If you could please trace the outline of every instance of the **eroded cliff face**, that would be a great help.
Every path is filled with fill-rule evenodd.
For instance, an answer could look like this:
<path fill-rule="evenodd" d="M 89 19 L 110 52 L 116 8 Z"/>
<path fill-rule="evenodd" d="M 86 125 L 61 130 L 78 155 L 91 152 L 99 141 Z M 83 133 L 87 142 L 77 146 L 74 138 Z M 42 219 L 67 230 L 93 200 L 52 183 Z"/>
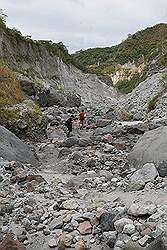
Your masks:
<path fill-rule="evenodd" d="M 65 64 L 61 58 L 50 51 L 43 45 L 28 38 L 22 38 L 9 35 L 4 29 L 0 29 L 0 59 L 6 63 L 11 69 L 15 71 L 24 91 L 29 95 L 38 96 L 43 106 L 57 104 L 63 106 L 80 106 L 81 104 L 86 104 L 92 106 L 100 105 L 105 106 L 115 101 L 117 94 L 116 90 L 112 87 L 107 85 L 98 79 L 97 75 L 85 74 L 71 64 Z"/>
<path fill-rule="evenodd" d="M 144 61 L 137 65 L 134 63 L 132 63 L 130 62 L 123 65 L 117 65 L 116 69 L 115 67 L 115 72 L 110 75 L 111 78 L 114 86 L 118 83 L 124 81 L 130 81 L 137 73 L 137 75 L 141 75 L 143 72 L 146 66 L 144 62 Z"/>

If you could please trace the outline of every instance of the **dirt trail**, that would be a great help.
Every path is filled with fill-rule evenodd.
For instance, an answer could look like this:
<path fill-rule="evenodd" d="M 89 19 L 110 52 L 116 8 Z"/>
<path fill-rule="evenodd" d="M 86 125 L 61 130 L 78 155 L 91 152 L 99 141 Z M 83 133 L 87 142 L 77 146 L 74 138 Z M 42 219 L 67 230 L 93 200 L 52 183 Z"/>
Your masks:
<path fill-rule="evenodd" d="M 80 189 L 79 187 L 85 178 L 89 179 L 98 176 L 96 173 L 88 175 L 87 174 L 83 174 L 75 176 L 69 173 L 68 172 L 68 167 L 65 167 L 66 164 L 62 166 L 62 159 L 59 159 L 58 156 L 59 149 L 53 144 L 48 144 L 43 150 L 40 160 L 42 164 L 40 172 L 41 174 L 49 184 L 56 180 L 61 180 L 62 183 L 66 184 L 67 182 L 71 182 L 75 184 L 75 188 L 79 190 L 80 194 L 85 194 L 81 197 L 86 203 L 90 203 L 93 201 L 94 203 L 107 202 L 112 202 L 116 200 L 120 200 L 127 206 L 132 203 L 145 204 L 149 204 L 153 203 L 159 205 L 167 205 L 167 192 L 160 190 L 146 190 L 131 192 L 126 192 L 119 190 L 108 192 L 100 192 L 93 188 L 87 189 Z M 92 131 L 88 130 L 79 130 L 76 126 L 72 135 L 74 136 L 78 136 L 86 138 L 92 136 Z M 64 173 L 65 170 L 68 173 Z"/>

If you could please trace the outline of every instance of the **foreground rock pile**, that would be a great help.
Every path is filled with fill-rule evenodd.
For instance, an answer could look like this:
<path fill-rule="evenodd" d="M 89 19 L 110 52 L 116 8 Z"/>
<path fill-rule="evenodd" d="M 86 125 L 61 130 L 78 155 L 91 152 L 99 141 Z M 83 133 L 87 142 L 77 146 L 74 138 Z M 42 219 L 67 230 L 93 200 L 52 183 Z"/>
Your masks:
<path fill-rule="evenodd" d="M 73 188 L 65 190 L 63 194 L 61 189 L 54 191 L 51 185 L 47 184 L 43 177 L 31 170 L 28 166 L 19 164 L 16 162 L 9 162 L 1 159 L 1 167 L 0 180 L 1 190 L 0 194 L 1 198 L 0 210 L 1 226 L 1 240 L 9 231 L 13 232 L 19 241 L 23 243 L 29 249 L 36 249 L 34 245 L 35 239 L 41 239 L 39 244 L 42 244 L 42 237 L 45 237 L 45 242 L 42 248 L 38 247 L 38 249 L 46 249 L 47 245 L 51 247 L 55 247 L 62 243 L 67 247 L 76 247 L 84 241 L 85 248 L 93 246 L 105 245 L 115 249 L 121 249 L 132 241 L 137 243 L 143 247 L 147 246 L 157 238 L 162 236 L 167 229 L 167 204 L 163 205 L 156 205 L 152 203 L 140 206 L 134 203 L 127 206 L 119 199 L 113 202 L 109 202 L 94 203 L 94 201 L 88 202 L 84 200 L 81 194 L 82 189 L 74 190 Z"/>
<path fill-rule="evenodd" d="M 129 162 L 128 153 L 142 134 L 153 126 L 155 128 L 158 123 L 153 121 L 145 123 L 114 123 L 104 118 L 96 118 L 88 125 L 89 129 L 79 130 L 76 122 L 71 136 L 67 138 L 63 128 L 63 124 L 69 113 L 64 108 L 58 111 L 55 107 L 44 111 L 50 119 L 50 124 L 48 128 L 48 139 L 36 145 L 36 151 L 41 164 L 40 168 L 34 165 L 4 159 L 0 158 L 0 242 L 0 250 L 5 248 L 8 244 L 19 245 L 16 249 L 39 250 L 57 249 L 61 250 L 70 248 L 79 250 L 90 249 L 96 250 L 105 249 L 124 250 L 128 249 L 139 250 L 143 249 L 152 250 L 161 250 L 167 249 L 167 180 L 166 175 L 162 176 L 155 162 L 145 162 L 139 167 Z"/>

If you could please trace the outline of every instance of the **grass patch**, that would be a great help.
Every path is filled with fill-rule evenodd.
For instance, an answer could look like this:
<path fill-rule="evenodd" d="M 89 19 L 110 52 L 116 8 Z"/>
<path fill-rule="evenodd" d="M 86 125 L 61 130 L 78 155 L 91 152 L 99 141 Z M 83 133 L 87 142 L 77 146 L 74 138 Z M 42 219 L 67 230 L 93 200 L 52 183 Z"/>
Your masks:
<path fill-rule="evenodd" d="M 19 119 L 19 111 L 17 110 L 13 110 L 2 108 L 0 108 L 0 124 L 6 126 L 8 126 L 11 122 L 13 123 Z"/>
<path fill-rule="evenodd" d="M 158 101 L 161 95 L 161 92 L 159 92 L 151 99 L 150 100 L 148 103 L 147 109 L 148 107 L 148 112 L 149 112 L 155 109 Z"/>
<path fill-rule="evenodd" d="M 0 66 L 0 124 L 6 125 L 5 124 L 11 122 L 9 121 L 13 121 L 13 122 L 19 118 L 19 112 L 16 108 L 15 110 L 8 109 L 8 105 L 9 107 L 11 106 L 21 102 L 24 100 L 24 97 L 19 84 L 16 79 L 16 77 L 14 73 L 6 66 L 1 63 Z"/>
<path fill-rule="evenodd" d="M 164 73 L 160 81 L 165 89 L 167 89 L 167 73 Z"/>
<path fill-rule="evenodd" d="M 4 65 L 0 65 L 0 108 L 3 108 L 8 105 L 13 105 L 23 101 L 24 99 L 23 92 L 22 94 L 21 88 L 18 82 L 17 82 L 15 74 L 6 66 Z"/>

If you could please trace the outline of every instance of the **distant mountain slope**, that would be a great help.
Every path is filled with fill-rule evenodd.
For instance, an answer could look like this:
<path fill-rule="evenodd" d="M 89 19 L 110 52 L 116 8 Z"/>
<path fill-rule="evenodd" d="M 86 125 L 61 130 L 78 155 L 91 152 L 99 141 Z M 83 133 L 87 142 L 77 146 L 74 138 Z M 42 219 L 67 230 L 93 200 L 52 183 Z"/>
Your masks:
<path fill-rule="evenodd" d="M 128 35 L 128 38 L 120 44 L 112 47 L 102 48 L 96 48 L 90 49 L 83 51 L 79 51 L 72 55 L 77 64 L 83 66 L 87 72 L 106 75 L 110 75 L 113 81 L 114 86 L 116 84 L 118 88 L 124 93 L 128 93 L 132 91 L 135 87 L 151 73 L 155 73 L 160 69 L 167 67 L 167 24 L 162 23 L 138 32 L 132 35 Z"/>

